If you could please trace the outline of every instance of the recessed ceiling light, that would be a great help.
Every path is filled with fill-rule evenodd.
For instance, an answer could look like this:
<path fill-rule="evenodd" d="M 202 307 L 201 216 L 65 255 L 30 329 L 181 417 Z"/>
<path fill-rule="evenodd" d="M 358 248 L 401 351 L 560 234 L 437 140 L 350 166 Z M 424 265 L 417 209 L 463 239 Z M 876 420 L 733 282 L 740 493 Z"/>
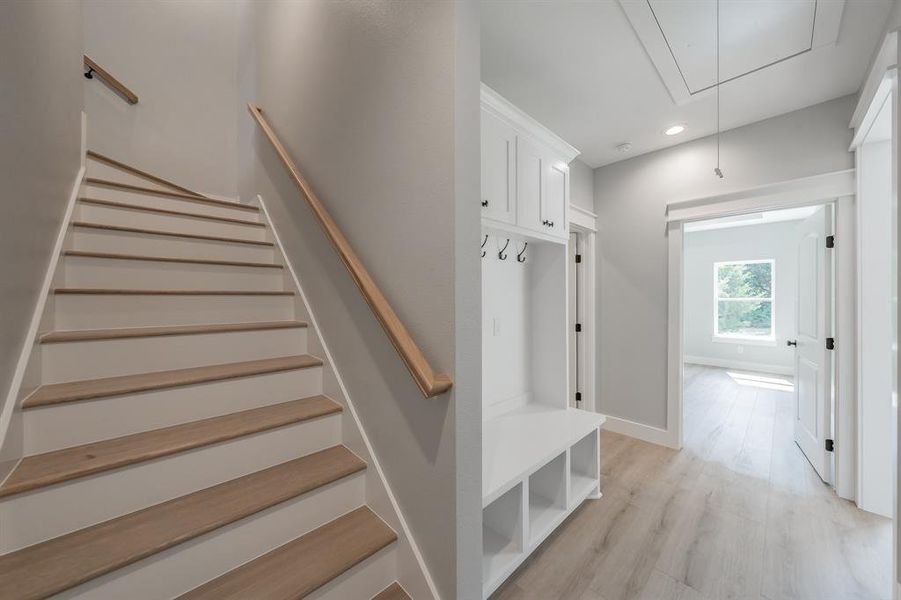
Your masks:
<path fill-rule="evenodd" d="M 676 124 L 678 125 L 673 125 L 666 129 L 664 133 L 669 136 L 673 136 L 681 133 L 685 130 L 685 126 L 680 124 Z"/>

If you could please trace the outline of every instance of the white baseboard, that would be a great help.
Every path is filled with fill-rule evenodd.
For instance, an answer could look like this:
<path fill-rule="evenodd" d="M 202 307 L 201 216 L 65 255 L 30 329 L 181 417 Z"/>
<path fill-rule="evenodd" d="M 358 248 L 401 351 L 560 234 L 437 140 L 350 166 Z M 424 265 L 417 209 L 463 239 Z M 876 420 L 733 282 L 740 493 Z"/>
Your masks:
<path fill-rule="evenodd" d="M 647 442 L 672 448 L 678 448 L 678 443 L 673 434 L 665 429 L 652 426 L 613 416 L 607 415 L 606 422 L 602 425 L 602 429 L 642 440 Z"/>
<path fill-rule="evenodd" d="M 683 359 L 685 363 L 707 366 L 736 369 L 741 370 L 772 374 L 790 375 L 794 375 L 794 369 L 787 366 L 736 360 L 685 355 Z"/>

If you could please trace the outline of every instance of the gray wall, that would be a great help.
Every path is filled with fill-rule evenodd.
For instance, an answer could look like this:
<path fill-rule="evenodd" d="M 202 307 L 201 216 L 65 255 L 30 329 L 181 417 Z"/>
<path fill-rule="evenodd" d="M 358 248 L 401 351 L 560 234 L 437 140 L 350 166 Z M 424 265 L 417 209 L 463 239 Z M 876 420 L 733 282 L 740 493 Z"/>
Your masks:
<path fill-rule="evenodd" d="M 237 193 L 237 127 L 235 112 L 238 100 L 238 41 L 240 1 L 212 2 L 204 0 L 154 1 L 84 0 L 85 53 L 139 95 L 139 104 L 129 105 L 98 79 L 84 86 L 85 109 L 88 116 L 88 147 L 198 191 L 234 197 Z"/>
<path fill-rule="evenodd" d="M 0 222 L 0 303 L 0 392 L 6 397 L 47 269 L 69 196 L 81 163 L 82 55 L 81 5 L 78 1 L 59 0 L 52 2 L 0 2 L 0 56 L 4 57 L 4 83 L 0 87 L 0 178 L 2 182 L 4 215 Z"/>
<path fill-rule="evenodd" d="M 245 94 L 259 103 L 283 142 L 434 367 L 455 377 L 453 393 L 425 400 L 267 143 L 257 131 L 247 136 L 256 154 L 256 170 L 241 179 L 242 198 L 261 193 L 306 291 L 324 336 L 397 499 L 444 598 L 457 597 L 457 453 L 456 434 L 478 444 L 479 348 L 476 335 L 455 319 L 470 314 L 471 327 L 478 327 L 479 269 L 477 249 L 479 224 L 477 170 L 463 155 L 478 156 L 478 54 L 459 49 L 457 41 L 478 38 L 476 14 L 466 3 L 364 1 L 341 3 L 322 1 L 252 3 L 255 25 L 256 81 L 246 83 Z M 466 478 L 469 489 L 481 487 L 479 476 Z M 463 196 L 471 196 L 473 208 L 459 207 Z M 456 77 L 475 78 L 462 89 Z M 468 557 L 479 560 L 477 547 L 468 549 Z M 471 253 L 465 254 L 458 244 L 471 244 Z M 476 461 L 462 467 L 479 468 Z"/>
<path fill-rule="evenodd" d="M 800 220 L 684 233 L 683 273 L 684 355 L 687 362 L 776 373 L 793 370 L 795 353 L 785 342 L 796 337 L 796 298 L 798 285 L 797 254 L 797 232 Z M 771 344 L 751 344 L 728 340 L 714 340 L 714 276 L 713 267 L 715 262 L 774 259 L 775 283 L 774 287 L 775 341 Z"/>
<path fill-rule="evenodd" d="M 848 96 L 726 132 L 722 136 L 722 167 L 726 179 L 720 180 L 714 176 L 715 146 L 712 136 L 595 169 L 595 206 L 598 214 L 599 240 L 599 350 L 598 355 L 599 411 L 663 429 L 666 424 L 667 256 L 665 230 L 665 212 L 667 203 L 716 194 L 853 167 L 853 156 L 847 151 L 852 134 L 847 127 L 856 98 Z"/>
<path fill-rule="evenodd" d="M 570 204 L 591 212 L 595 212 L 594 203 L 594 179 L 593 170 L 579 159 L 575 159 L 570 164 Z"/>

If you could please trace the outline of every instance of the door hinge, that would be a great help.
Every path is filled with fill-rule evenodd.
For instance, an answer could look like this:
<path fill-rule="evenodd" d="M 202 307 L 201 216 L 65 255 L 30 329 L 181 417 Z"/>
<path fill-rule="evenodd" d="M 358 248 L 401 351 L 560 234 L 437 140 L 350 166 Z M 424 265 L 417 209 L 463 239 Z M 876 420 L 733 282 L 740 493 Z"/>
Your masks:
<path fill-rule="evenodd" d="M 582 262 L 582 258 L 581 254 L 576 254 L 575 257 L 575 261 L 576 263 L 580 263 Z"/>
<path fill-rule="evenodd" d="M 831 337 L 827 337 L 826 340 L 826 349 L 830 350 L 834 350 L 835 348 L 835 339 Z"/>
<path fill-rule="evenodd" d="M 834 235 L 830 235 L 826 237 L 826 248 L 831 249 L 835 247 L 835 237 Z"/>
<path fill-rule="evenodd" d="M 582 401 L 582 393 L 580 392 L 576 392 L 575 395 L 575 401 L 578 403 Z"/>
<path fill-rule="evenodd" d="M 576 332 L 580 332 L 582 331 L 582 327 L 581 323 L 576 323 L 575 326 L 575 330 Z"/>
<path fill-rule="evenodd" d="M 831 452 L 835 451 L 834 450 L 834 440 L 830 439 L 826 439 L 825 442 L 825 447 L 826 451 Z"/>

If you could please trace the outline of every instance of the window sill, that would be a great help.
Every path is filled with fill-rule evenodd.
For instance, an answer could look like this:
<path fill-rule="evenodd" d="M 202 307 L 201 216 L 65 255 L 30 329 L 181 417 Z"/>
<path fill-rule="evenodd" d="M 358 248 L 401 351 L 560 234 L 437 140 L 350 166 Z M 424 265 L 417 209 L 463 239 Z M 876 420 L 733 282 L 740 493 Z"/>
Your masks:
<path fill-rule="evenodd" d="M 711 341 L 718 343 L 726 343 L 742 345 L 759 346 L 775 347 L 777 343 L 775 338 L 761 338 L 732 336 L 720 336 L 714 335 Z"/>

